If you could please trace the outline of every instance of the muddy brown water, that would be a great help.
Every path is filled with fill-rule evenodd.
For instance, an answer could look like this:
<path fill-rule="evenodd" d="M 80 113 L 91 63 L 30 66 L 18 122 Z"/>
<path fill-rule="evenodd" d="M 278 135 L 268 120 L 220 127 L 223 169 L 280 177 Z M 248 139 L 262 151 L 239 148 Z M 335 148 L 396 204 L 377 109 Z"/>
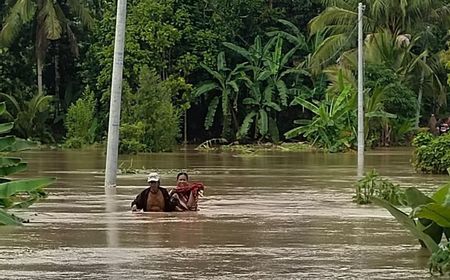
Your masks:
<path fill-rule="evenodd" d="M 201 153 L 190 149 L 174 153 L 121 156 L 120 161 L 135 168 L 156 169 L 162 173 L 162 186 L 174 186 L 176 172 L 186 169 L 191 175 L 191 181 L 203 181 L 207 187 L 198 213 L 152 213 L 132 214 L 129 210 L 130 201 L 145 187 L 145 174 L 119 175 L 116 195 L 106 195 L 103 187 L 105 158 L 102 151 L 34 151 L 21 154 L 29 162 L 29 169 L 23 176 L 57 176 L 57 183 L 47 188 L 49 194 L 48 198 L 16 214 L 31 219 L 24 227 L 0 227 L 0 279 L 428 279 L 427 265 L 428 255 L 408 232 L 398 225 L 388 212 L 375 206 L 359 206 L 351 202 L 356 178 L 356 154 L 288 153 L 266 153 L 257 157 L 237 156 L 232 153 Z M 423 191 L 432 191 L 440 184 L 448 180 L 448 176 L 433 176 L 416 174 L 410 165 L 411 149 L 390 149 L 366 152 L 366 170 L 375 168 L 379 173 L 404 186 L 418 185 Z"/>

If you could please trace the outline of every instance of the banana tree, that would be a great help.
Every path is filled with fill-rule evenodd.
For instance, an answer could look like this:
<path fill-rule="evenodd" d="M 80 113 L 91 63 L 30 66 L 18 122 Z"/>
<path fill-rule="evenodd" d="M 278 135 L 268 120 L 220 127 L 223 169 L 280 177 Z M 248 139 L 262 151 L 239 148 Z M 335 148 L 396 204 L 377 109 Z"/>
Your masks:
<path fill-rule="evenodd" d="M 269 138 L 274 142 L 279 142 L 279 134 L 276 120 L 274 116 L 275 112 L 281 111 L 281 106 L 273 101 L 273 95 L 272 86 L 267 86 L 262 92 L 261 87 L 261 82 L 254 82 L 246 76 L 241 79 L 245 80 L 245 84 L 250 88 L 249 97 L 243 99 L 243 104 L 248 107 L 247 113 L 238 132 L 237 136 L 238 140 L 244 138 L 248 133 L 253 123 L 254 131 L 253 140 L 260 136 L 260 140 L 264 138 Z"/>
<path fill-rule="evenodd" d="M 450 234 L 450 182 L 441 187 L 430 197 L 424 194 L 419 190 L 413 187 L 408 188 L 405 192 L 408 206 L 412 208 L 409 214 L 408 214 L 384 200 L 376 198 L 371 198 L 374 203 L 388 210 L 396 219 L 400 223 L 414 235 L 421 243 L 425 247 L 432 253 L 429 263 L 430 267 L 430 272 L 437 271 L 442 274 L 449 274 L 450 262 L 448 251 L 448 246 L 440 246 L 444 234 L 448 241 Z"/>
<path fill-rule="evenodd" d="M 298 74 L 309 76 L 308 72 L 301 68 L 301 66 L 295 67 L 289 67 L 288 65 L 291 61 L 292 56 L 296 53 L 299 48 L 303 46 L 302 41 L 298 39 L 297 44 L 285 54 L 283 54 L 283 38 L 281 34 L 276 35 L 278 36 L 272 37 L 263 47 L 261 39 L 259 36 L 256 37 L 253 45 L 247 50 L 234 44 L 226 42 L 224 45 L 237 53 L 246 59 L 248 64 L 245 70 L 249 70 L 251 73 L 250 79 L 254 82 L 265 82 L 278 97 L 281 101 L 282 106 L 287 106 L 289 89 L 285 82 L 285 80 L 289 75 Z"/>
<path fill-rule="evenodd" d="M 231 43 L 224 43 L 224 45 L 246 59 L 245 64 L 245 73 L 240 80 L 244 80 L 248 91 L 248 97 L 243 100 L 243 104 L 247 106 L 248 110 L 237 136 L 241 139 L 247 135 L 250 129 L 252 123 L 254 123 L 254 139 L 260 136 L 261 138 L 269 138 L 276 142 L 279 139 L 276 119 L 277 115 L 276 112 L 281 111 L 282 107 L 287 107 L 289 99 L 289 93 L 294 91 L 295 87 L 288 87 L 285 81 L 289 75 L 309 75 L 309 73 L 299 67 L 288 67 L 292 57 L 302 45 L 302 40 L 287 36 L 297 44 L 283 55 L 283 38 L 281 33 L 274 33 L 275 36 L 270 39 L 267 43 L 263 45 L 261 37 L 257 36 L 254 41 L 253 45 L 246 49 Z M 280 99 L 280 104 L 274 101 Z"/>
<path fill-rule="evenodd" d="M 9 213 L 7 209 L 18 208 L 25 208 L 47 195 L 43 190 L 44 187 L 54 182 L 55 178 L 44 178 L 30 179 L 10 180 L 8 176 L 26 169 L 27 163 L 23 162 L 20 158 L 7 156 L 7 152 L 15 152 L 33 148 L 33 143 L 7 135 L 0 138 L 0 152 L 2 155 L 0 158 L 0 225 L 20 225 L 23 220 Z M 5 134 L 11 131 L 14 125 L 13 121 L 8 123 L 0 123 L 0 134 Z M 6 114 L 6 107 L 4 102 L 0 104 L 0 115 Z"/>
<path fill-rule="evenodd" d="M 312 120 L 307 119 L 303 119 L 295 121 L 299 126 L 285 133 L 285 138 L 293 138 L 302 135 L 308 139 L 314 145 L 321 147 L 330 151 L 337 151 L 351 147 L 352 143 L 356 135 L 355 131 L 354 118 L 356 107 L 356 95 L 354 90 L 350 86 L 346 86 L 338 95 L 328 91 L 323 101 L 309 101 L 299 96 L 295 97 L 291 105 L 300 105 L 309 110 L 314 115 Z"/>
<path fill-rule="evenodd" d="M 204 84 L 195 89 L 193 94 L 197 98 L 211 92 L 207 97 L 210 99 L 207 113 L 204 125 L 205 129 L 210 129 L 213 124 L 219 102 L 222 109 L 222 117 L 223 121 L 222 128 L 222 137 L 228 139 L 231 135 L 231 130 L 237 131 L 238 125 L 237 115 L 239 93 L 238 78 L 242 72 L 245 66 L 245 63 L 239 64 L 232 70 L 226 66 L 225 55 L 223 51 L 217 55 L 217 62 L 216 71 L 201 62 L 201 65 L 215 80 L 205 82 Z M 231 124 L 233 124 L 233 128 L 231 128 Z"/>

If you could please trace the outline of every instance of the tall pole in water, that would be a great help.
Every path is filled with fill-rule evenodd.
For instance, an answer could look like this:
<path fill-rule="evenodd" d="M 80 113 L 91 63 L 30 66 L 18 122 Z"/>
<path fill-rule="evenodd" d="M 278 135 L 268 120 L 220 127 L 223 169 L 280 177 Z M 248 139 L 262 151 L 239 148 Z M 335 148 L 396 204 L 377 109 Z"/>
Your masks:
<path fill-rule="evenodd" d="M 363 55 L 363 13 L 364 7 L 362 3 L 359 3 L 358 6 L 358 128 L 357 143 L 358 147 L 357 170 L 357 175 L 358 179 L 362 178 L 364 170 L 364 143 L 365 139 L 364 134 L 364 92 L 363 83 L 364 73 L 363 64 L 364 60 Z"/>
<path fill-rule="evenodd" d="M 110 188 L 116 186 L 117 171 L 119 134 L 121 102 L 122 81 L 124 50 L 126 17 L 126 0 L 118 0 L 117 3 L 116 22 L 115 33 L 114 56 L 110 104 L 109 119 L 106 160 L 105 179 L 105 188 Z"/>

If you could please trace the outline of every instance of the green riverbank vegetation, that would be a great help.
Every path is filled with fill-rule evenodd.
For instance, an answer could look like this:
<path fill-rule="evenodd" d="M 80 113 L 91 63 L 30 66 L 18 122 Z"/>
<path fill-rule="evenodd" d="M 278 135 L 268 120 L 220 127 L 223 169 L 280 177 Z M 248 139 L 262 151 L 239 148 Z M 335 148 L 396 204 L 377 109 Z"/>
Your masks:
<path fill-rule="evenodd" d="M 238 0 L 195 1 L 187 0 L 130 0 L 128 4 L 123 80 L 120 152 L 127 153 L 169 151 L 180 142 L 198 143 L 222 137 L 229 143 L 251 144 L 258 143 L 306 142 L 318 149 L 334 152 L 356 149 L 356 85 L 357 1 L 299 0 L 288 1 Z M 19 137 L 71 148 L 82 148 L 106 140 L 112 67 L 116 1 L 0 1 L 0 101 L 6 101 L 11 115 L 3 118 L 16 121 L 12 133 Z M 364 35 L 365 67 L 365 139 L 367 147 L 408 145 L 419 126 L 426 126 L 432 113 L 441 118 L 448 116 L 448 78 L 450 55 L 448 50 L 449 8 L 447 1 L 380 1 L 365 1 Z"/>

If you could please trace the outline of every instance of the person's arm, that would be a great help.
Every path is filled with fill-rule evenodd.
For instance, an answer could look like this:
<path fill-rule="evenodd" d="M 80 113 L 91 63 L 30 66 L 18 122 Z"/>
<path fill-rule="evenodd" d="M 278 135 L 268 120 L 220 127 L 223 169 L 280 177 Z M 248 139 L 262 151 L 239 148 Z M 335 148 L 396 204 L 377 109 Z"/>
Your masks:
<path fill-rule="evenodd" d="M 136 198 L 132 201 L 131 205 L 131 209 L 132 211 L 143 210 L 145 211 L 146 203 L 147 203 L 147 199 L 149 188 L 146 189 L 136 196 Z"/>
<path fill-rule="evenodd" d="M 163 195 L 165 204 L 165 208 L 164 211 L 166 212 L 170 212 L 174 210 L 175 205 L 172 203 L 170 198 L 171 196 L 167 190 L 167 189 L 160 187 L 160 189 Z"/>
<path fill-rule="evenodd" d="M 198 198 L 194 193 L 195 190 L 192 190 L 189 195 L 189 197 L 186 205 L 189 210 L 192 211 L 196 211 L 197 209 L 198 202 Z"/>

